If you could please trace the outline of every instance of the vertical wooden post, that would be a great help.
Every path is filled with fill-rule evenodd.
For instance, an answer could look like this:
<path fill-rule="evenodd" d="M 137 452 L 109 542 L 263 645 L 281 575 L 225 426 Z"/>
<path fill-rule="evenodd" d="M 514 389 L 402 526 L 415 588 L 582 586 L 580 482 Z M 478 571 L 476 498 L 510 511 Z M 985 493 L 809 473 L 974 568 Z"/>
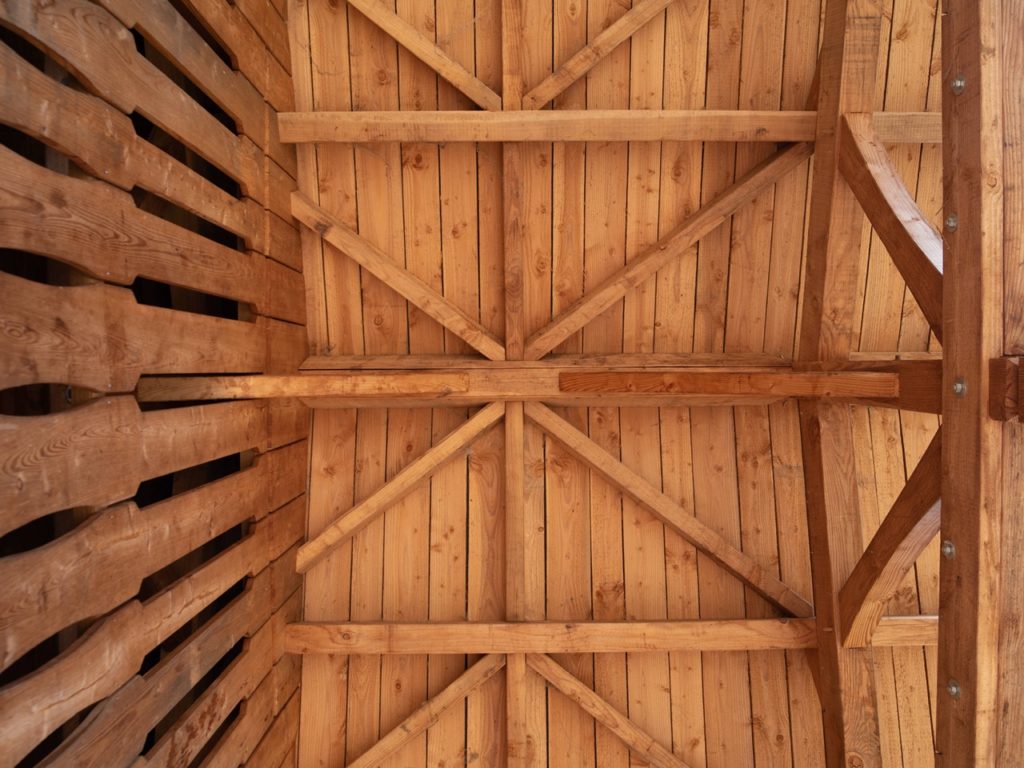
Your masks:
<path fill-rule="evenodd" d="M 943 767 L 1017 765 L 1024 749 L 1024 670 L 1019 659 L 1023 636 L 1020 597 L 1024 584 L 1024 528 L 1019 510 L 1024 493 L 1024 427 L 992 420 L 988 411 L 991 361 L 1005 354 L 1021 354 L 1023 283 L 1018 239 L 1022 205 L 1020 59 L 1024 26 L 1024 6 L 1013 0 L 947 0 L 943 22 L 945 235 L 942 538 L 937 739 L 937 764 Z"/>
<path fill-rule="evenodd" d="M 852 348 L 863 215 L 853 194 L 838 172 L 837 142 L 843 113 L 873 110 L 881 16 L 880 0 L 828 0 L 819 71 L 819 98 L 809 236 L 798 358 L 801 362 L 847 359 Z M 827 766 L 881 766 L 881 755 L 875 686 L 870 650 L 843 649 L 838 628 L 837 594 L 864 550 L 857 495 L 851 407 L 803 402 L 800 407 L 807 507 L 819 649 L 817 682 L 822 705 Z"/>

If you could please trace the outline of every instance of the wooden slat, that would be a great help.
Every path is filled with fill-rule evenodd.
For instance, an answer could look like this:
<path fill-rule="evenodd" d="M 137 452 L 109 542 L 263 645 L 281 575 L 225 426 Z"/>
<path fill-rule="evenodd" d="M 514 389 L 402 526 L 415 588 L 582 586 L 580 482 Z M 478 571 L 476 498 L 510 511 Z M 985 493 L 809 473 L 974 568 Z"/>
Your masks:
<path fill-rule="evenodd" d="M 139 382 L 138 396 L 141 401 L 184 401 L 218 399 L 298 397 L 318 407 L 383 407 L 464 406 L 499 400 L 541 401 L 560 404 L 645 405 L 651 406 L 769 404 L 792 396 L 825 400 L 894 402 L 899 380 L 897 373 L 860 371 L 845 373 L 794 372 L 786 369 L 693 371 L 686 374 L 648 371 L 613 374 L 582 369 L 567 370 L 545 366 L 523 368 L 498 367 L 492 370 L 476 368 L 413 372 L 366 371 L 309 375 L 146 378 Z M 618 376 L 642 380 L 653 377 L 654 386 L 617 386 Z M 673 386 L 671 382 L 685 382 L 685 386 Z"/>
<path fill-rule="evenodd" d="M 859 561 L 840 591 L 838 599 L 842 640 L 845 645 L 867 645 L 889 599 L 938 532 L 941 506 L 939 502 L 941 467 L 941 429 L 937 433 Z"/>
<path fill-rule="evenodd" d="M 5 759 L 13 763 L 21 759 L 42 740 L 77 712 L 114 693 L 138 671 L 146 655 L 243 577 L 257 574 L 302 536 L 304 499 L 298 499 L 256 526 L 248 537 L 146 602 L 131 601 L 98 623 L 71 649 L 43 668 L 0 690 L 0 731 Z"/>
<path fill-rule="evenodd" d="M 839 144 L 839 167 L 922 310 L 937 338 L 941 341 L 942 307 L 942 239 L 929 223 L 903 183 L 884 146 L 874 134 L 868 115 L 851 115 L 844 116 Z"/>
<path fill-rule="evenodd" d="M 107 11 L 85 0 L 59 0 L 55 2 L 32 1 L 28 2 L 5 2 L 0 8 L 0 23 L 30 37 L 68 67 L 88 88 L 126 113 L 139 112 L 241 184 L 244 192 L 255 199 L 262 200 L 262 155 L 254 143 L 241 141 L 137 51 L 131 34 Z"/>
<path fill-rule="evenodd" d="M 0 388 L 46 383 L 71 385 L 106 393 L 132 392 L 141 374 L 210 373 L 221 371 L 266 370 L 266 325 L 228 320 L 137 304 L 130 290 L 101 284 L 70 287 L 52 287 L 0 273 L 0 293 L 6 297 L 3 322 L 8 331 L 0 336 Z"/>
<path fill-rule="evenodd" d="M 382 251 L 347 227 L 343 222 L 313 203 L 303 193 L 295 193 L 292 198 L 293 213 L 304 225 L 319 233 L 323 239 L 341 250 L 382 281 L 431 317 L 489 358 L 502 360 L 506 353 L 500 342 L 476 320 L 410 272 L 399 266 Z"/>
<path fill-rule="evenodd" d="M 423 36 L 419 31 L 378 0 L 348 0 L 350 4 L 394 39 L 407 50 L 435 71 L 481 107 L 490 110 L 501 110 L 501 98 L 492 90 L 464 67 L 449 56 L 432 41 Z"/>
<path fill-rule="evenodd" d="M 132 397 L 112 397 L 58 414 L 29 417 L 0 416 L 0 498 L 4 499 L 4 511 L 0 519 L 0 533 L 5 533 L 52 512 L 77 506 L 104 505 L 132 497 L 141 481 L 251 448 L 266 450 L 304 438 L 308 430 L 308 411 L 298 403 L 226 403 L 142 413 Z"/>
<path fill-rule="evenodd" d="M 438 694 L 426 702 L 357 759 L 349 763 L 350 768 L 372 768 L 384 762 L 407 743 L 415 738 L 439 721 L 445 712 L 464 701 L 471 693 L 479 688 L 505 666 L 505 659 L 502 655 L 491 654 L 480 660 Z"/>
<path fill-rule="evenodd" d="M 290 63 L 287 22 L 278 9 L 274 9 L 274 3 L 257 0 L 236 0 L 235 6 L 247 20 L 263 41 L 274 57 L 286 70 L 290 70 Z"/>
<path fill-rule="evenodd" d="M 548 656 L 541 654 L 531 654 L 527 656 L 527 664 L 556 688 L 575 702 L 597 721 L 609 729 L 635 753 L 651 765 L 661 768 L 687 768 L 686 764 L 597 694 L 590 688 Z"/>
<path fill-rule="evenodd" d="M 644 480 L 593 442 L 589 438 L 542 405 L 528 402 L 525 407 L 526 416 L 566 446 L 576 456 L 617 485 L 626 493 L 727 570 L 783 610 L 795 616 L 810 616 L 813 612 L 809 603 L 715 532 L 698 521 L 681 506 Z"/>
<path fill-rule="evenodd" d="M 491 361 L 484 358 L 459 355 L 339 355 L 310 356 L 300 367 L 305 371 L 389 370 L 425 370 L 459 368 L 480 368 L 495 369 L 500 367 L 515 368 L 552 366 L 559 367 L 581 366 L 609 370 L 628 368 L 639 370 L 649 367 L 667 369 L 671 368 L 756 367 L 761 368 L 790 366 L 792 361 L 780 355 L 755 353 L 728 354 L 716 353 L 630 353 L 597 354 L 552 354 L 539 361 Z"/>
<path fill-rule="evenodd" d="M 5 637 L 0 669 L 5 669 L 22 654 L 61 629 L 83 619 L 104 614 L 136 595 L 144 578 L 199 548 L 202 544 L 247 519 L 259 519 L 303 492 L 307 443 L 301 442 L 259 456 L 253 467 L 142 509 L 132 501 L 104 510 L 68 534 L 43 547 L 0 559 L 0 576 L 9 586 L 0 602 L 0 627 Z"/>
<path fill-rule="evenodd" d="M 0 44 L 0 76 L 5 94 L 5 108 L 0 115 L 0 121 L 42 141 L 71 157 L 95 175 L 127 191 L 136 186 L 166 199 L 242 238 L 251 248 L 267 253 L 268 245 L 262 227 L 263 210 L 251 199 L 238 200 L 187 166 L 137 135 L 129 118 L 101 99 L 63 85 L 30 65 L 5 45 Z"/>
<path fill-rule="evenodd" d="M 298 734 L 300 709 L 299 695 L 293 695 L 280 714 L 268 728 L 259 744 L 245 764 L 248 768 L 295 768 L 295 745 Z"/>
<path fill-rule="evenodd" d="M 378 623 L 308 623 L 289 625 L 287 632 L 288 652 L 306 654 L 337 653 L 359 654 L 472 653 L 608 653 L 690 651 L 723 652 L 814 647 L 813 620 L 744 619 L 740 620 L 585 622 L 430 623 L 426 624 Z"/>
<path fill-rule="evenodd" d="M 136 208 L 129 194 L 101 183 L 65 177 L 27 160 L 4 147 L 0 149 L 0 171 L 4 176 L 0 192 L 0 247 L 15 248 L 61 260 L 105 281 L 129 285 L 139 276 L 240 301 L 251 302 L 258 312 L 290 321 L 303 322 L 301 274 L 257 254 L 244 254 Z"/>
<path fill-rule="evenodd" d="M 298 616 L 299 601 L 294 594 L 299 582 L 294 572 L 294 548 L 248 582 L 245 590 L 185 642 L 144 675 L 134 677 L 109 698 L 96 706 L 88 716 L 42 764 L 85 768 L 96 765 L 127 766 L 141 751 L 148 734 L 192 688 L 195 680 L 200 679 L 242 638 L 249 637 L 255 653 L 266 658 L 264 648 L 270 646 L 270 657 L 281 657 L 284 626 Z"/>
<path fill-rule="evenodd" d="M 477 437 L 503 417 L 504 403 L 492 403 L 431 448 L 427 452 L 407 466 L 373 495 L 346 512 L 300 548 L 296 566 L 300 573 L 307 571 L 319 560 L 373 520 L 378 515 L 400 500 L 441 465 L 466 447 Z"/>
<path fill-rule="evenodd" d="M 630 260 L 628 265 L 582 297 L 550 323 L 527 340 L 526 359 L 539 359 L 568 337 L 615 303 L 625 294 L 675 259 L 689 251 L 690 247 L 729 218 L 736 210 L 798 165 L 810 155 L 811 145 L 799 144 L 783 150 L 753 170 L 642 254 Z"/>
<path fill-rule="evenodd" d="M 598 35 L 524 96 L 523 105 L 526 110 L 540 109 L 572 85 L 636 32 L 664 10 L 674 0 L 641 0 Z"/>

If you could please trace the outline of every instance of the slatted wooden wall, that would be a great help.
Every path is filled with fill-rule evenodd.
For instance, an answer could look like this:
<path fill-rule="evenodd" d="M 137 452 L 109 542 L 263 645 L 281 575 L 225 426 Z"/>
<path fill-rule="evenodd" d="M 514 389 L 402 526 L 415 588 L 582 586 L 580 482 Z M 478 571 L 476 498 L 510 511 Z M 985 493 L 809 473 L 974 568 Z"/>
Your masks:
<path fill-rule="evenodd" d="M 132 395 L 140 378 L 152 374 L 292 372 L 306 354 L 306 319 L 299 239 L 288 209 L 297 169 L 295 153 L 276 139 L 276 112 L 293 109 L 285 3 L 257 0 L 3 0 L 0 8 L 0 516 L 0 764 L 185 766 L 294 765 L 300 664 L 282 652 L 283 626 L 300 615 L 293 553 L 304 532 L 309 411 L 292 401 L 141 407 Z"/>

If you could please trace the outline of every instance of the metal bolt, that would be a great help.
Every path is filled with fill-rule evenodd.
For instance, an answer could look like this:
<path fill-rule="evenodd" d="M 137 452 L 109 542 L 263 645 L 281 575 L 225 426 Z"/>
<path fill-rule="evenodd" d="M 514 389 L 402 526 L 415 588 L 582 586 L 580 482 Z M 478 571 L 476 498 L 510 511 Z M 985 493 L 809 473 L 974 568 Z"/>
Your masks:
<path fill-rule="evenodd" d="M 964 397 L 967 392 L 967 386 L 966 382 L 962 379 L 958 378 L 954 383 L 952 387 L 952 392 L 958 397 Z"/>
<path fill-rule="evenodd" d="M 962 75 L 958 75 L 951 81 L 951 90 L 956 95 L 962 94 L 966 87 L 966 78 Z"/>
<path fill-rule="evenodd" d="M 956 548 L 953 542 L 947 539 L 941 542 L 941 554 L 947 559 L 951 560 L 955 558 L 956 554 Z"/>
<path fill-rule="evenodd" d="M 946 231 L 952 232 L 956 231 L 958 227 L 958 218 L 956 214 L 952 214 L 946 218 L 944 223 Z"/>
<path fill-rule="evenodd" d="M 957 699 L 960 697 L 961 689 L 959 682 L 954 679 L 950 679 L 947 684 L 946 688 L 947 692 L 952 698 Z"/>

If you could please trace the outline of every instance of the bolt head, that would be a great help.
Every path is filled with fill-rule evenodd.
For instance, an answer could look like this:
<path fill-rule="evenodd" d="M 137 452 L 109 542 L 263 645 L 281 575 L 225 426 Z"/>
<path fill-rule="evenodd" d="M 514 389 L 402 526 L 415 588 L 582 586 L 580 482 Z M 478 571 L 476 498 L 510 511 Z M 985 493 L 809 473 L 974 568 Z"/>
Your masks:
<path fill-rule="evenodd" d="M 946 559 L 954 559 L 956 554 L 956 548 L 953 542 L 947 539 L 942 542 L 940 547 L 941 553 Z"/>
<path fill-rule="evenodd" d="M 950 679 L 946 685 L 946 689 L 949 696 L 955 699 L 959 698 L 961 694 L 961 687 L 958 681 L 954 679 Z"/>
<path fill-rule="evenodd" d="M 950 86 L 952 91 L 955 95 L 959 95 L 963 93 L 966 87 L 966 78 L 962 75 L 957 75 L 952 81 Z"/>
<path fill-rule="evenodd" d="M 956 231 L 958 227 L 958 218 L 954 213 L 946 218 L 944 223 L 946 231 L 952 232 Z"/>
<path fill-rule="evenodd" d="M 966 395 L 967 391 L 967 386 L 966 382 L 962 379 L 957 379 L 952 386 L 952 392 L 958 397 L 962 397 Z"/>

